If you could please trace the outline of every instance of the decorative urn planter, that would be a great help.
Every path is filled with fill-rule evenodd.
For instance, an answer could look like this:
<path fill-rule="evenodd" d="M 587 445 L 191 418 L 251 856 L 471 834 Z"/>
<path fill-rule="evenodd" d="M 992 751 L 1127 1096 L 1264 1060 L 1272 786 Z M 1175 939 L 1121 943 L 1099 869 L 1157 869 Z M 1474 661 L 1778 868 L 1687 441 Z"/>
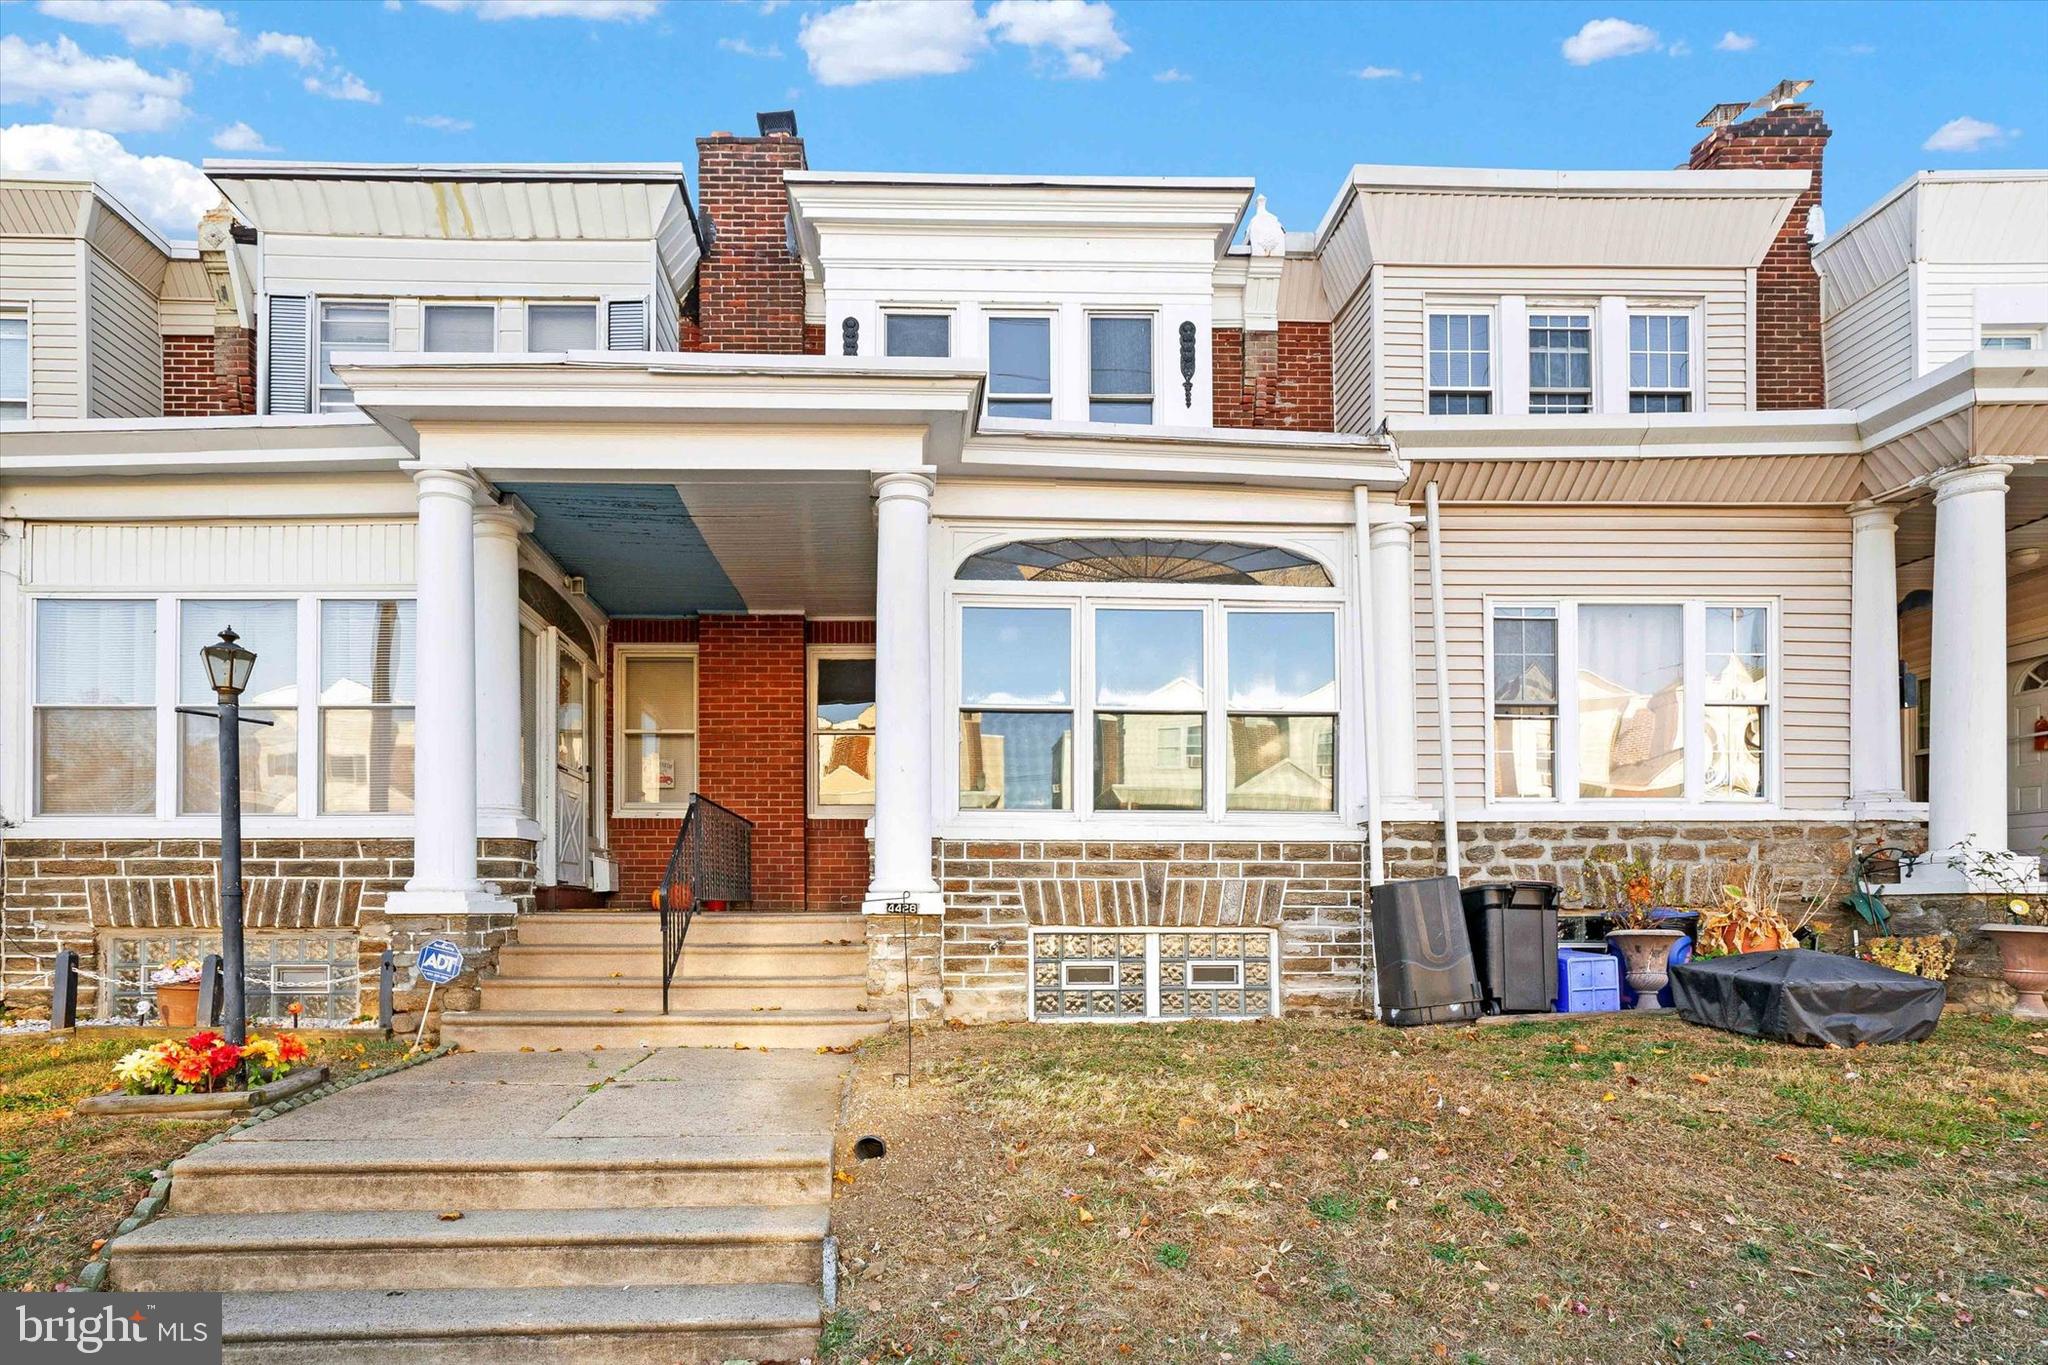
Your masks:
<path fill-rule="evenodd" d="M 156 985 L 154 991 L 159 1023 L 169 1028 L 190 1028 L 196 1025 L 200 987 L 197 981 Z"/>
<path fill-rule="evenodd" d="M 1608 940 L 1619 948 L 1622 955 L 1627 983 L 1636 996 L 1635 1009 L 1648 1009 L 1657 1007 L 1657 996 L 1668 983 L 1668 960 L 1672 947 L 1685 935 L 1677 929 L 1616 929 L 1608 934 Z"/>
<path fill-rule="evenodd" d="M 2048 959 L 2048 925 L 2005 924 L 1980 924 L 1979 931 L 1991 939 L 2000 953 L 2003 980 L 2019 994 L 2012 1013 L 2017 1017 L 2035 1019 L 2048 1018 Z"/>

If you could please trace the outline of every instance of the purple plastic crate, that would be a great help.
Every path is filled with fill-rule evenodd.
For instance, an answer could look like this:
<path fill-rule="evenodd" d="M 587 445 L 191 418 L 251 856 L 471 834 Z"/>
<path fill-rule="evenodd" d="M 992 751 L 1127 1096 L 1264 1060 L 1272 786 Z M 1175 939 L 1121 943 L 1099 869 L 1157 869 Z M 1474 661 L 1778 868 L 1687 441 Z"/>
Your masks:
<path fill-rule="evenodd" d="M 1558 951 L 1558 986 L 1554 1003 L 1558 1013 L 1618 1012 L 1621 1007 L 1621 981 L 1618 961 L 1604 952 L 1560 947 Z"/>

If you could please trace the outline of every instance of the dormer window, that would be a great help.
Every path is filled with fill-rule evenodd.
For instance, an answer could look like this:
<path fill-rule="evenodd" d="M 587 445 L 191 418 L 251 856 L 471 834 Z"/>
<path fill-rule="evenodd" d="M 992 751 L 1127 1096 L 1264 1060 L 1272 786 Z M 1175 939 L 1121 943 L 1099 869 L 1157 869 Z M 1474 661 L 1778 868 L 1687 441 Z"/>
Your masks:
<path fill-rule="evenodd" d="M 913 357 L 944 358 L 950 355 L 950 316 L 941 314 L 890 313 L 885 316 L 885 354 L 890 357 Z"/>
<path fill-rule="evenodd" d="M 28 319 L 25 311 L 0 309 L 0 420 L 23 420 L 29 416 L 29 366 Z"/>
<path fill-rule="evenodd" d="M 496 308 L 489 304 L 430 304 L 424 306 L 423 337 L 424 350 L 431 353 L 490 353 L 496 351 Z"/>
<path fill-rule="evenodd" d="M 1683 413 L 1692 410 L 1691 330 L 1689 314 L 1633 313 L 1629 317 L 1630 339 L 1629 375 L 1631 413 Z"/>
<path fill-rule="evenodd" d="M 322 412 L 348 411 L 354 407 L 351 391 L 332 370 L 334 356 L 354 352 L 381 352 L 390 350 L 390 304 L 382 302 L 322 302 L 319 311 L 319 362 L 317 409 Z"/>
<path fill-rule="evenodd" d="M 1090 318 L 1090 391 L 1089 416 L 1091 421 L 1130 424 L 1148 424 L 1153 420 L 1152 323 L 1150 316 L 1096 316 Z"/>
<path fill-rule="evenodd" d="M 597 349 L 597 310 L 594 303 L 567 304 L 533 303 L 527 306 L 528 352 L 541 353 Z"/>
<path fill-rule="evenodd" d="M 1051 319 L 1040 317 L 991 317 L 989 325 L 989 416 L 1050 419 L 1052 402 Z"/>
<path fill-rule="evenodd" d="M 1587 312 L 1532 313 L 1529 318 L 1529 411 L 1535 414 L 1584 414 L 1592 411 L 1593 389 L 1592 346 L 1592 315 Z"/>
<path fill-rule="evenodd" d="M 1493 412 L 1492 381 L 1492 317 L 1489 312 L 1437 312 L 1428 316 L 1429 354 L 1429 412 L 1433 415 L 1483 415 Z"/>
<path fill-rule="evenodd" d="M 2005 350 L 2028 351 L 2040 349 L 2042 342 L 2042 330 L 2038 328 L 2007 328 L 1984 329 L 1980 337 L 1980 348 L 1990 350 Z M 4 320 L 0 320 L 0 328 L 5 326 Z"/>

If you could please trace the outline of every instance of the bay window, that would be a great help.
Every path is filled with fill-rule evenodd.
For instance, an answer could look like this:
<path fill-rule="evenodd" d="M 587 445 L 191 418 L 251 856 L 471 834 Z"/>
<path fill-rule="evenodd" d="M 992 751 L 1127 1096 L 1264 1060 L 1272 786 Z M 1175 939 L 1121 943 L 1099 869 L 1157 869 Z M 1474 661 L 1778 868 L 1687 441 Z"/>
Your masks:
<path fill-rule="evenodd" d="M 1538 603 L 1493 603 L 1489 613 L 1490 792 L 1493 798 L 1644 802 L 1758 800 L 1771 795 L 1771 728 L 1775 703 L 1771 608 L 1762 604 L 1701 601 L 1567 601 Z"/>

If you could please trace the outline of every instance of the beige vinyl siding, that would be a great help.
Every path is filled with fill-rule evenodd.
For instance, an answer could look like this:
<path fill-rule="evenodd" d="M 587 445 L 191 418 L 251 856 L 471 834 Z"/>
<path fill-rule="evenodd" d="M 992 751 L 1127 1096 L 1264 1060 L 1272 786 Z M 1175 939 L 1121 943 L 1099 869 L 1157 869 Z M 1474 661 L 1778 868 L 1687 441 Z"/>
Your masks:
<path fill-rule="evenodd" d="M 1977 289 L 2019 286 L 2048 286 L 2048 261 L 2032 263 L 1925 264 L 1922 268 L 1922 374 L 1933 370 L 1978 347 L 1978 326 L 1976 296 Z"/>
<path fill-rule="evenodd" d="M 29 313 L 30 351 L 30 415 L 34 418 L 79 418 L 82 399 L 79 268 L 80 247 L 73 238 L 0 238 L 0 306 L 26 307 Z"/>
<path fill-rule="evenodd" d="M 214 329 L 214 306 L 204 268 L 198 260 L 177 260 L 170 263 L 165 275 L 158 306 L 159 331 L 164 335 L 211 335 Z"/>
<path fill-rule="evenodd" d="M 1373 330 L 1372 289 L 1360 288 L 1332 324 L 1332 389 L 1335 428 L 1339 433 L 1369 434 L 1376 418 L 1373 408 Z"/>
<path fill-rule="evenodd" d="M 1442 513 L 1446 628 L 1459 805 L 1465 807 L 1486 801 L 1486 662 L 1483 655 L 1485 598 L 1540 599 L 1549 596 L 1733 597 L 1774 600 L 1778 605 L 1780 735 L 1779 804 L 1789 808 L 1837 807 L 1849 794 L 1850 529 L 1846 513 L 1767 509 L 1456 507 Z M 1426 537 L 1417 535 L 1414 566 L 1418 776 L 1424 798 L 1441 798 Z"/>
<path fill-rule="evenodd" d="M 309 293 L 321 297 L 459 299 L 537 298 L 596 299 L 612 293 L 640 297 L 652 293 L 656 266 L 646 241 L 457 241 L 392 238 L 304 236 L 265 234 L 264 279 L 270 293 Z"/>
<path fill-rule="evenodd" d="M 87 362 L 89 371 L 90 417 L 148 417 L 163 415 L 162 346 L 158 325 L 158 302 L 153 293 L 92 247 L 86 250 L 89 294 Z"/>
<path fill-rule="evenodd" d="M 2048 656 L 2048 568 L 2010 579 L 2007 585 L 2007 622 L 2008 662 L 2016 663 Z M 1933 672 L 1932 649 L 1933 610 L 1921 609 L 1903 614 L 1899 619 L 1901 659 L 1907 668 L 1924 681 Z"/>
<path fill-rule="evenodd" d="M 1741 411 L 1749 406 L 1748 363 L 1751 327 L 1746 270 L 1689 270 L 1544 268 L 1540 270 L 1377 265 L 1374 269 L 1378 279 L 1380 393 L 1385 415 L 1426 413 L 1426 309 L 1433 298 L 1468 300 L 1519 294 L 1536 301 L 1552 298 L 1592 299 L 1605 295 L 1623 295 L 1646 304 L 1703 301 L 1704 408 Z"/>
<path fill-rule="evenodd" d="M 1829 406 L 1853 407 L 1914 378 L 1914 367 L 1911 275 L 1903 270 L 1893 280 L 1869 292 L 1823 324 L 1823 347 Z"/>

